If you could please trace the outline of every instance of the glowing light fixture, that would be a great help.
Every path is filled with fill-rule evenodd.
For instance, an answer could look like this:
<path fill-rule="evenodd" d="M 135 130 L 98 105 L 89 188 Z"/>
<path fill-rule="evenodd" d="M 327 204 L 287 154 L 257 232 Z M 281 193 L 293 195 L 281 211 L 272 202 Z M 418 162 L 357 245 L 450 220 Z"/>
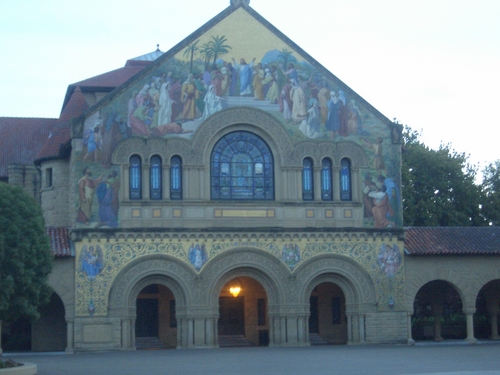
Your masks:
<path fill-rule="evenodd" d="M 232 296 L 233 294 L 233 297 L 237 297 L 241 291 L 242 290 L 241 285 L 241 284 L 238 279 L 234 279 L 231 283 L 230 286 L 229 291 Z"/>

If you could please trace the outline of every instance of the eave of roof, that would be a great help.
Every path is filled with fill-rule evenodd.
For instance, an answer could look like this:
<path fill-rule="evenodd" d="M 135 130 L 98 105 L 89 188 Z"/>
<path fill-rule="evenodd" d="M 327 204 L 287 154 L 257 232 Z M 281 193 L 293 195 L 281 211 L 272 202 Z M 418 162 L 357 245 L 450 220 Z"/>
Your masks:
<path fill-rule="evenodd" d="M 50 239 L 50 245 L 52 253 L 54 257 L 68 257 L 75 256 L 74 246 L 70 239 L 69 233 L 69 229 L 66 227 L 46 227 L 46 232 Z"/>
<path fill-rule="evenodd" d="M 7 176 L 7 172 L 8 166 L 13 164 L 32 165 L 42 147 L 44 142 L 55 125 L 58 119 L 50 118 L 28 118 L 0 117 L 0 176 Z"/>
<path fill-rule="evenodd" d="M 70 100 L 64 109 L 52 130 L 47 138 L 35 161 L 38 165 L 41 159 L 43 160 L 49 158 L 60 157 L 65 156 L 64 149 L 64 145 L 68 143 L 71 139 L 71 120 L 85 112 L 86 109 L 88 109 L 88 105 L 83 96 L 80 89 L 78 87 L 72 95 Z"/>
<path fill-rule="evenodd" d="M 488 226 L 490 227 L 411 227 L 407 228 L 405 238 L 405 252 L 409 255 L 500 255 L 500 227 Z"/>

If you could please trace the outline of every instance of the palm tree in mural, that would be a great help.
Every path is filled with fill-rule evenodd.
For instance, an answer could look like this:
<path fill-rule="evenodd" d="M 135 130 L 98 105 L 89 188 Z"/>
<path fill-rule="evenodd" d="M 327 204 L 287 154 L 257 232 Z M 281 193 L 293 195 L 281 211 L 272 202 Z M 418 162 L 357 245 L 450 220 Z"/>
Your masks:
<path fill-rule="evenodd" d="M 212 41 L 209 42 L 212 48 L 213 54 L 213 64 L 215 67 L 216 61 L 218 56 L 221 55 L 227 54 L 232 47 L 226 44 L 223 44 L 227 42 L 227 39 L 224 34 L 223 36 L 219 36 L 213 37 L 212 35 Z"/>
<path fill-rule="evenodd" d="M 204 59 L 205 69 L 207 69 L 209 62 L 213 55 L 213 50 L 211 44 L 211 42 L 206 42 L 208 43 L 205 43 L 199 48 L 200 56 Z"/>
<path fill-rule="evenodd" d="M 196 52 L 200 49 L 197 46 L 197 45 L 199 41 L 198 39 L 196 42 L 189 44 L 187 48 L 184 51 L 183 55 L 185 56 L 189 56 L 190 60 L 190 72 L 193 73 L 193 60 L 195 52 Z"/>
<path fill-rule="evenodd" d="M 293 51 L 291 51 L 285 48 L 283 48 L 278 56 L 280 58 L 283 60 L 283 65 L 284 69 L 287 69 L 289 60 L 293 60 Z"/>

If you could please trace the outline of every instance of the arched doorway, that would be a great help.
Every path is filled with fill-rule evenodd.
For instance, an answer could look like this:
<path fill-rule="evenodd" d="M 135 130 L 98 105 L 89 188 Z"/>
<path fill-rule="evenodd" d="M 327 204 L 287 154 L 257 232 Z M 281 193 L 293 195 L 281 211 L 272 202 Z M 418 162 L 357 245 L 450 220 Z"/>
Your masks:
<path fill-rule="evenodd" d="M 345 311 L 345 298 L 344 294 L 339 286 L 331 282 L 322 282 L 315 287 L 312 291 L 309 300 L 310 307 L 309 326 L 309 337 L 311 345 L 332 344 L 347 344 L 347 321 Z"/>
<path fill-rule="evenodd" d="M 481 289 L 476 300 L 476 312 L 474 315 L 474 329 L 475 337 L 479 339 L 485 339 L 500 340 L 500 334 L 498 322 L 498 318 L 500 311 L 500 280 L 495 280 L 489 282 L 481 288 Z"/>
<path fill-rule="evenodd" d="M 218 342 L 220 347 L 243 346 L 267 346 L 269 343 L 269 326 L 267 308 L 267 296 L 265 291 L 261 284 L 256 280 L 250 277 L 241 276 L 232 279 L 223 286 L 219 296 Z"/>
<path fill-rule="evenodd" d="M 32 322 L 27 318 L 23 317 L 10 324 L 5 324 L 2 328 L 2 350 L 7 351 L 65 351 L 67 343 L 67 329 L 65 317 L 65 307 L 60 297 L 53 292 L 48 303 L 39 307 L 40 318 Z"/>
<path fill-rule="evenodd" d="M 173 293 L 166 287 L 160 284 L 151 284 L 144 287 L 139 293 L 136 300 L 136 317 L 135 326 L 136 348 L 142 349 L 175 348 L 177 344 L 177 327 L 175 301 Z"/>
<path fill-rule="evenodd" d="M 440 280 L 436 280 L 428 283 L 421 287 L 415 297 L 414 304 L 414 312 L 412 320 L 412 337 L 416 340 L 429 340 L 442 341 L 446 339 L 463 339 L 467 338 L 466 317 L 463 312 L 462 301 L 456 289 L 448 282 Z"/>

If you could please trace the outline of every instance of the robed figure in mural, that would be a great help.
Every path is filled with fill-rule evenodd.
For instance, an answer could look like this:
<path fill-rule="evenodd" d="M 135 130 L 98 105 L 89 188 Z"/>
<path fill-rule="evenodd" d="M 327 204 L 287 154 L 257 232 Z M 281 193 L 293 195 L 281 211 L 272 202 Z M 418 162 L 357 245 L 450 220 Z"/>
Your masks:
<path fill-rule="evenodd" d="M 97 186 L 102 180 L 102 176 L 95 180 L 92 179 L 92 173 L 90 168 L 86 167 L 83 171 L 83 176 L 78 182 L 79 201 L 79 205 L 77 217 L 77 221 L 88 225 L 90 223 L 95 190 Z"/>
<path fill-rule="evenodd" d="M 240 58 L 240 64 L 236 63 L 235 59 L 233 58 L 233 62 L 234 68 L 239 71 L 240 87 L 240 96 L 250 96 L 252 93 L 252 86 L 251 88 L 253 73 L 252 69 L 255 59 L 254 57 L 250 64 L 247 64 L 244 58 Z"/>
<path fill-rule="evenodd" d="M 116 171 L 112 171 L 108 176 L 107 179 L 99 184 L 96 190 L 99 206 L 99 222 L 96 227 L 107 226 L 115 229 L 118 225 L 118 213 L 119 205 L 118 194 L 120 183 Z"/>

